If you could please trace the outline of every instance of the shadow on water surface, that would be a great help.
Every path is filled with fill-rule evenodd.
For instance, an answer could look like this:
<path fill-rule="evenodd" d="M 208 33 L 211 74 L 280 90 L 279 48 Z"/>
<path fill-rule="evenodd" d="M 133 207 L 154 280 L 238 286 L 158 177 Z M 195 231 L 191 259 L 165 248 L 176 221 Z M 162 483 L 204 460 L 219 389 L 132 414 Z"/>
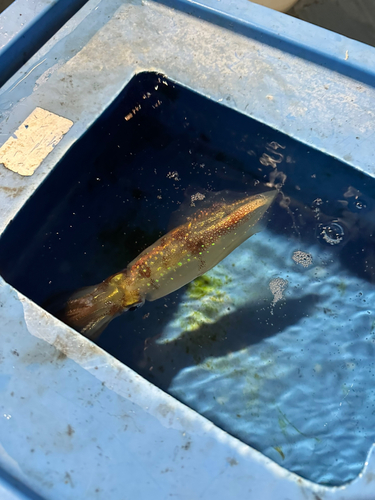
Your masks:
<path fill-rule="evenodd" d="M 220 318 L 217 322 L 201 324 L 195 331 L 182 330 L 178 338 L 164 343 L 158 343 L 159 338 L 172 315 L 165 318 L 165 323 L 158 325 L 158 333 L 145 341 L 141 358 L 132 360 L 131 367 L 166 391 L 177 372 L 187 367 L 202 363 L 209 357 L 218 358 L 249 347 L 279 333 L 289 326 L 295 325 L 302 319 L 312 314 L 319 301 L 319 296 L 310 294 L 300 299 L 284 301 L 277 304 L 271 317 L 269 304 L 263 301 L 243 307 Z"/>

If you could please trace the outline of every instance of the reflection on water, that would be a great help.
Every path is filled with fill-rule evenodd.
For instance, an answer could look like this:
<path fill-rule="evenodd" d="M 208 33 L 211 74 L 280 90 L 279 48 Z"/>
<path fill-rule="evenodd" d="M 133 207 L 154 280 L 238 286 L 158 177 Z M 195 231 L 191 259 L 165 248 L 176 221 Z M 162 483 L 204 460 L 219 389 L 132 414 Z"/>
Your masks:
<path fill-rule="evenodd" d="M 341 484 L 355 477 L 360 471 L 374 437 L 375 411 L 374 383 L 375 325 L 374 180 L 322 154 L 310 149 L 280 133 L 153 74 L 137 76 L 109 110 L 69 152 L 0 240 L 0 271 L 8 281 L 39 304 L 54 293 L 96 283 L 124 267 L 144 249 L 167 231 L 170 215 L 178 209 L 188 188 L 192 189 L 192 204 L 204 198 L 206 191 L 258 192 L 273 186 L 283 191 L 269 212 L 267 228 L 245 242 L 215 268 L 182 289 L 114 321 L 99 340 L 101 347 L 223 428 L 292 471 L 320 483 Z"/>
<path fill-rule="evenodd" d="M 282 465 L 314 480 L 327 483 L 338 483 L 350 478 L 356 468 L 360 469 L 366 450 L 373 440 L 371 425 L 375 414 L 373 357 L 375 345 L 374 315 L 368 303 L 375 299 L 375 291 L 370 283 L 348 274 L 339 261 L 315 246 L 306 247 L 316 263 L 308 268 L 299 267 L 292 259 L 295 243 L 265 231 L 247 242 L 207 275 L 207 281 L 221 281 L 219 298 L 215 286 L 199 299 L 192 299 L 188 289 L 180 299 L 179 306 L 173 317 L 163 328 L 163 336 L 148 343 L 145 353 L 152 374 L 165 383 L 171 393 L 234 435 L 251 444 Z M 186 359 L 176 372 L 176 359 Z M 276 289 L 274 280 L 280 280 Z"/>

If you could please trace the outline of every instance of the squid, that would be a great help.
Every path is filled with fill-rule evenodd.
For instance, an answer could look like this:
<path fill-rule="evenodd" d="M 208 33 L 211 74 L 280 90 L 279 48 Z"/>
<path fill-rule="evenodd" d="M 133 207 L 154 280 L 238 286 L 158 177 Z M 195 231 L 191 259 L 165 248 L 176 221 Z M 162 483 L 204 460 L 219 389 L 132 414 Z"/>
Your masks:
<path fill-rule="evenodd" d="M 233 201 L 233 197 L 220 193 L 215 193 L 214 202 L 196 210 L 181 224 L 171 230 L 142 252 L 122 270 L 109 277 L 99 284 L 83 288 L 72 294 L 56 314 L 59 319 L 85 336 L 91 339 L 96 339 L 114 318 L 127 311 L 136 309 L 148 301 L 153 301 L 166 296 L 182 287 L 214 267 L 247 239 L 262 229 L 261 220 L 278 193 L 276 189 L 249 196 L 240 195 Z M 229 196 L 232 201 L 225 201 Z"/>

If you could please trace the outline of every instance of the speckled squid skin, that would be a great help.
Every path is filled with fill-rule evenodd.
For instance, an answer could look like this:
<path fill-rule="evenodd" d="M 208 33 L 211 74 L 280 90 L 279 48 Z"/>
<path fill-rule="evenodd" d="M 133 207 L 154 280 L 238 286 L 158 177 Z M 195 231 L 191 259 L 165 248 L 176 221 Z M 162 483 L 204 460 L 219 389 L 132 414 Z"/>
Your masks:
<path fill-rule="evenodd" d="M 124 290 L 125 307 L 129 307 L 133 303 L 146 300 L 152 301 L 167 295 L 183 286 L 211 269 L 248 238 L 260 230 L 259 221 L 274 199 L 277 191 L 273 190 L 264 193 L 246 197 L 231 203 L 216 203 L 207 209 L 199 210 L 182 225 L 169 232 L 145 250 L 127 266 L 126 270 L 111 277 L 111 282 L 115 281 L 118 287 Z"/>
<path fill-rule="evenodd" d="M 102 332 L 112 319 L 126 311 L 142 304 L 147 300 L 152 301 L 167 295 L 185 285 L 212 268 L 249 237 L 261 229 L 259 222 L 277 194 L 276 189 L 259 194 L 245 197 L 234 202 L 215 202 L 210 207 L 196 211 L 185 223 L 170 231 L 145 250 L 122 271 L 108 278 L 98 285 L 84 288 L 77 291 L 55 313 L 57 317 L 89 338 L 94 339 Z"/>

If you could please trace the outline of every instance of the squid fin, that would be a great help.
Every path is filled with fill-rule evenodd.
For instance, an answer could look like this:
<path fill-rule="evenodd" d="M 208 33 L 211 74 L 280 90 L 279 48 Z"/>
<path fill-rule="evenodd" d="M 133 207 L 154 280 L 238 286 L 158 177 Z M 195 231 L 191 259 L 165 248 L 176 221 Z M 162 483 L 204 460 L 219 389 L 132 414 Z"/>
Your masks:
<path fill-rule="evenodd" d="M 119 289 L 108 282 L 104 281 L 98 285 L 81 288 L 69 296 L 67 300 L 55 299 L 47 308 L 50 312 L 63 322 L 91 340 L 96 339 L 113 319 L 122 313 L 125 309 L 122 304 L 123 295 Z"/>

